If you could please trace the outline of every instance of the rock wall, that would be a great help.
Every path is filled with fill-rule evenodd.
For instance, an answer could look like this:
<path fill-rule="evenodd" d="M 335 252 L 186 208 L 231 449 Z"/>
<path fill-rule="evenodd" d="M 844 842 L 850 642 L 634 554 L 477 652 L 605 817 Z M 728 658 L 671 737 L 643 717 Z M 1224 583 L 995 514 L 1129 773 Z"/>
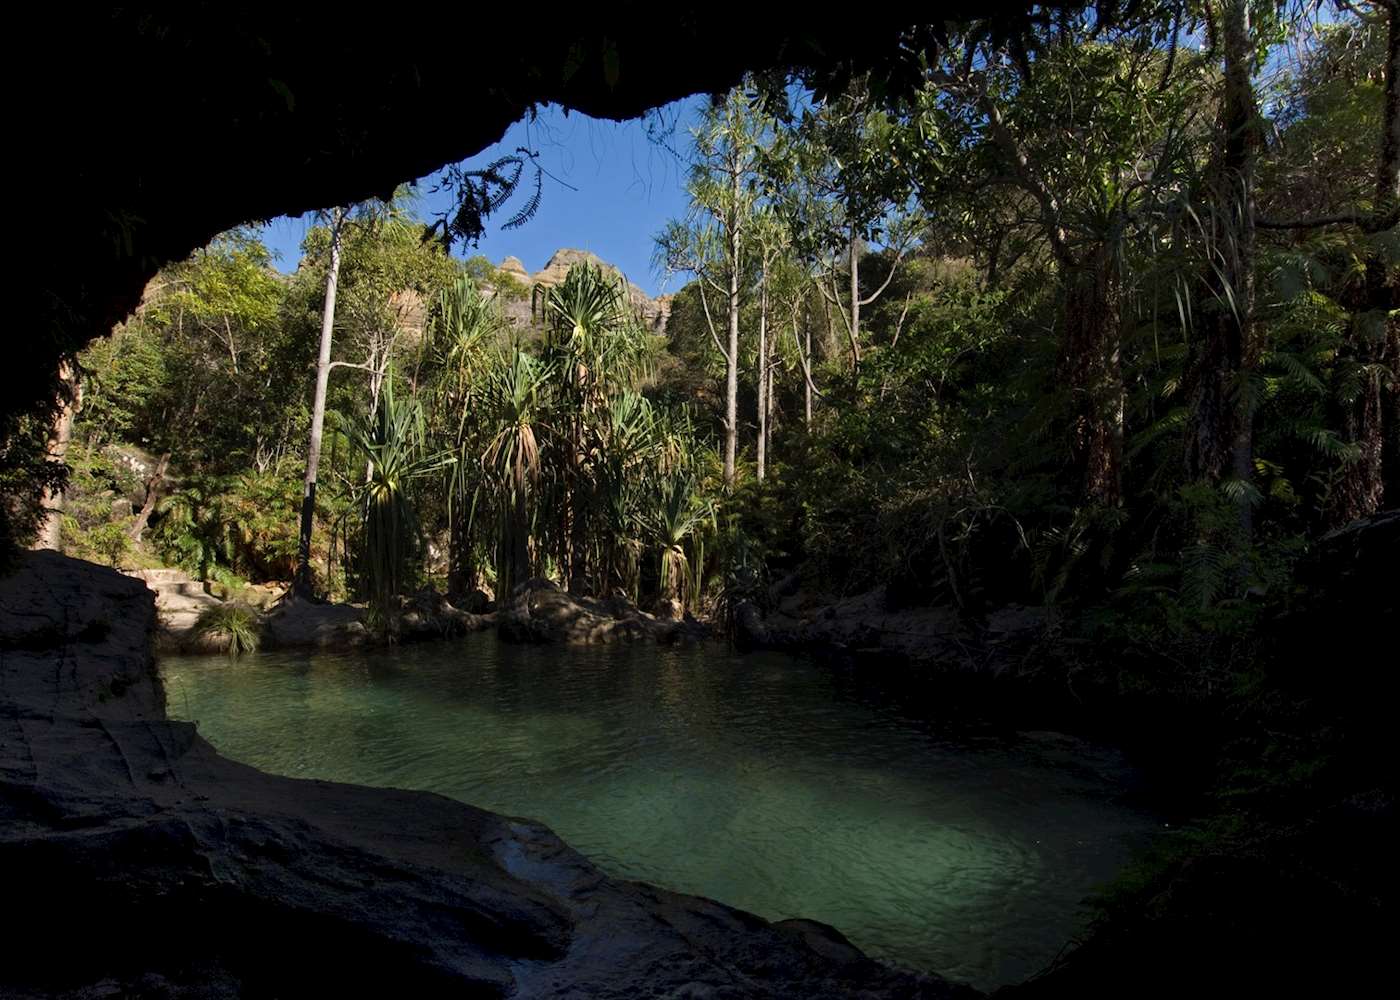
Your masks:
<path fill-rule="evenodd" d="M 629 998 L 976 997 L 935 977 L 900 972 L 868 959 L 828 927 L 804 921 L 770 922 L 714 902 L 610 878 L 538 823 L 496 815 L 437 795 L 274 777 L 223 758 L 189 724 L 168 721 L 151 651 L 154 599 L 140 580 L 50 552 L 36 552 L 0 585 L 0 867 L 7 927 L 0 994 L 7 997 L 330 995 Z"/>
<path fill-rule="evenodd" d="M 625 281 L 630 303 L 648 329 L 657 334 L 665 334 L 674 296 L 667 294 L 654 299 L 633 283 L 615 266 L 603 260 L 591 252 L 572 248 L 562 248 L 555 251 L 542 269 L 531 275 L 517 256 L 507 256 L 496 269 L 530 290 L 539 285 L 548 288 L 563 282 L 572 266 L 588 262 Z M 515 325 L 528 325 L 532 322 L 530 300 L 504 300 L 503 306 L 507 319 Z"/>

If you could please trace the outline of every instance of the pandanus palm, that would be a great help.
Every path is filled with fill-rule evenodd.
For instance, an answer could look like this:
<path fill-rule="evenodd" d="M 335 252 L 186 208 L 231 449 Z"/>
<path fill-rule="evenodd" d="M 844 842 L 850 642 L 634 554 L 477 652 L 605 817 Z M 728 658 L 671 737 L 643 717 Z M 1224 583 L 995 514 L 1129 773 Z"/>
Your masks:
<path fill-rule="evenodd" d="M 454 594 L 467 593 L 477 585 L 472 555 L 472 498 L 479 484 L 481 464 L 483 388 L 491 358 L 490 345 L 503 323 L 495 302 L 482 296 L 470 278 L 464 276 L 443 291 L 435 304 L 423 350 L 422 367 L 434 421 L 431 433 L 455 456 L 446 483 L 449 554 L 449 591 Z"/>
<path fill-rule="evenodd" d="M 480 461 L 491 490 L 498 521 L 497 554 L 497 595 L 505 601 L 514 587 L 528 578 L 530 568 L 529 543 L 531 524 L 530 500 L 539 483 L 541 472 L 540 435 L 542 431 L 540 391 L 550 377 L 550 368 L 517 347 L 512 354 L 489 372 L 486 385 L 486 399 L 493 430 Z"/>
<path fill-rule="evenodd" d="M 419 540 L 418 522 L 408 492 L 411 481 L 436 473 L 454 460 L 448 453 L 428 454 L 423 410 L 416 398 L 400 398 L 395 392 L 395 380 L 391 371 L 376 411 L 368 417 L 356 417 L 347 422 L 346 437 L 369 463 L 369 475 L 357 491 L 357 505 L 362 517 L 362 568 L 367 582 L 372 613 L 387 623 L 392 619 L 393 601 L 402 591 L 409 572 L 410 561 Z"/>
<path fill-rule="evenodd" d="M 559 402 L 564 411 L 558 420 L 561 436 L 560 484 L 563 494 L 557 539 L 561 564 L 566 566 L 570 589 L 583 590 L 590 586 L 589 555 L 601 525 L 596 523 L 609 507 L 608 497 L 599 495 L 610 396 L 618 390 L 632 388 L 647 372 L 653 352 L 651 339 L 634 317 L 623 282 L 599 267 L 586 263 L 571 268 L 564 281 L 554 287 L 536 286 L 531 309 L 543 318 L 549 327 L 548 354 L 560 373 Z"/>
<path fill-rule="evenodd" d="M 699 529 L 713 520 L 714 510 L 712 502 L 701 497 L 696 479 L 686 474 L 676 474 L 660 481 L 656 507 L 647 519 L 653 540 L 660 549 L 658 605 L 663 609 L 674 612 L 684 611 L 697 595 L 692 564 L 685 551 L 685 541 L 699 535 Z"/>
<path fill-rule="evenodd" d="M 606 520 L 599 548 L 607 571 L 603 582 L 606 590 L 616 583 L 635 597 L 639 582 L 639 561 L 642 548 L 641 536 L 643 532 L 638 513 L 644 491 L 639 488 L 646 470 L 652 466 L 657 450 L 657 415 L 650 402 L 638 393 L 626 391 L 610 399 L 599 430 L 600 448 L 595 465 L 600 509 Z"/>

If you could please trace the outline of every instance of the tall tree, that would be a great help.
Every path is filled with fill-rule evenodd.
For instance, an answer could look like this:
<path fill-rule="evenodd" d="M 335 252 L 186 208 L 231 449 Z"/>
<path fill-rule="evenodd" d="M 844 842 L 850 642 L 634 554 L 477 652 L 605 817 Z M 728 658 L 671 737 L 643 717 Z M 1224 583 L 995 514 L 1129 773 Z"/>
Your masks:
<path fill-rule="evenodd" d="M 773 283 L 779 263 L 790 247 L 790 236 L 784 222 L 770 207 L 764 206 L 756 212 L 753 223 L 754 258 L 757 265 L 758 335 L 756 361 L 756 412 L 757 418 L 756 477 L 760 482 L 766 479 L 772 405 L 772 377 L 776 344 L 770 337 L 770 320 L 774 301 Z"/>
<path fill-rule="evenodd" d="M 70 359 L 60 364 L 59 376 L 61 396 L 53 424 L 48 435 L 47 454 L 49 461 L 60 464 L 64 462 L 72 435 L 75 414 L 81 403 L 81 379 L 76 367 Z M 61 546 L 63 503 L 63 492 L 59 482 L 46 483 L 41 496 L 41 519 L 37 536 L 33 547 L 39 549 L 59 550 Z"/>
<path fill-rule="evenodd" d="M 1191 387 L 1186 459 L 1188 477 L 1216 483 L 1231 479 L 1239 506 L 1241 529 L 1247 539 L 1252 528 L 1253 422 L 1249 377 L 1257 362 L 1259 350 L 1255 333 L 1255 175 L 1258 141 L 1258 107 L 1253 83 L 1258 45 L 1250 0 L 1223 0 L 1212 32 L 1219 38 L 1223 67 L 1214 158 L 1210 172 L 1202 231 L 1208 263 L 1202 283 L 1206 296 L 1195 313 L 1198 318 L 1192 364 L 1188 377 Z"/>
<path fill-rule="evenodd" d="M 401 346 L 410 312 L 423 311 L 460 270 L 439 241 L 423 241 L 422 226 L 409 216 L 402 191 L 389 201 L 372 201 L 332 210 L 325 215 L 326 226 L 311 230 L 305 244 L 306 255 L 326 267 L 321 300 L 319 348 L 300 526 L 298 566 L 294 586 L 302 594 L 311 588 L 310 551 L 317 477 L 331 372 L 341 367 L 363 373 L 368 391 L 368 416 L 373 420 L 382 386 Z M 355 395 L 345 401 L 347 413 L 360 412 L 360 400 Z M 363 479 L 368 483 L 375 473 L 367 458 Z M 319 276 L 319 267 L 305 268 L 309 281 Z M 302 295 L 309 300 L 315 291 L 303 285 Z M 346 354 L 358 360 L 333 359 L 333 354 Z"/>
<path fill-rule="evenodd" d="M 672 223 L 657 237 L 657 260 L 668 272 L 692 272 L 700 285 L 700 295 L 709 332 L 726 365 L 724 479 L 728 487 L 735 482 L 738 422 L 738 381 L 740 314 L 746 262 L 750 249 L 750 227 L 757 199 L 755 191 L 760 146 L 772 127 L 768 118 L 747 97 L 742 88 L 735 88 L 719 103 L 711 106 L 693 133 L 695 159 L 687 189 L 692 203 L 688 219 Z M 710 304 L 710 295 L 718 295 L 725 306 L 725 338 L 721 340 Z"/>
<path fill-rule="evenodd" d="M 349 213 L 349 208 L 338 207 L 331 210 L 328 217 L 330 239 L 328 267 L 323 302 L 320 335 L 300 520 L 297 565 L 294 581 L 294 591 L 301 596 L 311 596 L 315 590 L 310 561 L 317 486 L 331 358 L 337 288 L 341 264 L 343 228 Z"/>
<path fill-rule="evenodd" d="M 1324 26 L 1288 90 L 1279 116 L 1280 139 L 1269 151 L 1267 179 L 1270 183 L 1256 221 L 1262 234 L 1283 239 L 1288 250 L 1346 260 L 1329 291 L 1347 313 L 1344 335 L 1336 353 L 1342 376 L 1333 402 L 1340 439 L 1351 452 L 1333 480 L 1327 500 L 1326 523 L 1335 526 L 1375 513 L 1400 494 L 1400 321 L 1395 312 L 1398 290 L 1394 233 L 1400 222 L 1400 5 L 1393 0 L 1337 0 L 1338 20 Z"/>
<path fill-rule="evenodd" d="M 464 275 L 441 292 L 430 317 L 419 366 L 420 385 L 427 399 L 432 438 L 454 457 L 445 486 L 448 545 L 448 593 L 454 598 L 471 594 L 479 585 L 472 549 L 471 524 L 475 493 L 480 484 L 481 424 L 475 411 L 484 404 L 484 385 L 495 337 L 505 324 L 494 300 L 484 297 L 472 279 Z"/>
<path fill-rule="evenodd" d="M 929 83 L 900 158 L 909 163 L 926 201 L 946 191 L 973 192 L 995 204 L 1014 204 L 1013 227 L 1033 226 L 1054 265 L 1059 285 L 1059 379 L 1067 398 L 1066 425 L 1069 465 L 1081 499 L 1110 508 L 1121 503 L 1125 391 L 1121 367 L 1121 337 L 1133 246 L 1150 239 L 1163 216 L 1161 205 L 1179 183 L 1188 145 L 1184 140 L 1196 115 L 1186 90 L 1175 85 L 1160 53 L 1130 32 L 1104 33 L 1082 16 L 1066 13 L 1043 38 L 1034 60 L 974 36 L 947 47 L 929 73 Z"/>
<path fill-rule="evenodd" d="M 841 324 L 846 337 L 853 371 L 858 370 L 862 356 L 862 310 L 874 304 L 886 292 L 902 261 L 917 243 L 924 222 L 908 173 L 893 154 L 903 126 L 874 100 L 867 79 L 853 80 L 843 92 L 786 118 L 790 120 L 764 158 L 764 171 L 776 209 L 788 219 L 801 253 L 819 266 L 817 286 Z M 861 265 L 871 243 L 879 243 L 890 257 L 891 265 L 881 283 L 868 290 L 861 280 Z"/>

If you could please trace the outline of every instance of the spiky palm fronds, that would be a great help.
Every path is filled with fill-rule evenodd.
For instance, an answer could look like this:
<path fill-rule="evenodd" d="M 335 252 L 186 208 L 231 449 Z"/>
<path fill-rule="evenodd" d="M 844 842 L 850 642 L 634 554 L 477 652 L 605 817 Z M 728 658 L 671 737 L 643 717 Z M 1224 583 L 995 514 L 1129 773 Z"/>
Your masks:
<path fill-rule="evenodd" d="M 516 346 L 509 358 L 503 358 L 488 372 L 484 397 L 488 423 L 488 440 L 480 458 L 487 503 L 495 511 L 497 524 L 496 555 L 498 586 L 504 595 L 528 576 L 532 496 L 537 490 L 542 474 L 542 454 L 540 438 L 544 431 L 541 391 L 550 379 L 552 368 Z"/>
<path fill-rule="evenodd" d="M 362 564 L 369 590 L 371 611 L 380 616 L 391 616 L 394 599 L 403 591 L 409 569 L 409 561 L 419 541 L 418 521 L 407 491 L 411 481 L 436 473 L 456 459 L 447 452 L 428 453 L 424 415 L 420 402 L 414 398 L 401 398 L 395 391 L 395 378 L 391 370 L 376 411 L 368 417 L 358 416 L 350 420 L 346 429 L 348 440 L 370 465 L 367 479 L 356 491 L 356 505 L 362 516 Z"/>
<path fill-rule="evenodd" d="M 194 626 L 195 635 L 227 644 L 227 652 L 232 658 L 244 653 L 256 652 L 260 645 L 262 632 L 261 620 L 257 610 L 245 604 L 230 602 L 210 607 L 201 612 Z"/>
<path fill-rule="evenodd" d="M 689 475 L 677 474 L 656 483 L 655 507 L 642 517 L 652 543 L 660 550 L 659 565 L 660 595 L 663 601 L 675 601 L 682 610 L 688 607 L 693 598 L 694 573 L 684 545 L 706 525 L 713 524 L 715 510 L 713 502 L 701 496 L 698 481 Z"/>

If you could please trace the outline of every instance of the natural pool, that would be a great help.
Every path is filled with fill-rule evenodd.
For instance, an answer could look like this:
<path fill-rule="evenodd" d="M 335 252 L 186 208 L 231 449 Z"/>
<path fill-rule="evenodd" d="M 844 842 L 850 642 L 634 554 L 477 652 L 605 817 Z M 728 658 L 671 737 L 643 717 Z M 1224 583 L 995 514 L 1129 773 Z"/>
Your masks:
<path fill-rule="evenodd" d="M 957 710 L 876 692 L 823 665 L 777 654 L 737 655 L 719 646 L 675 650 L 647 645 L 582 648 L 514 646 L 481 634 L 462 641 L 353 654 L 268 653 L 232 661 L 221 657 L 166 658 L 162 663 L 171 717 L 198 721 L 201 734 L 230 757 L 285 775 L 431 790 L 498 812 L 540 820 L 610 873 L 714 898 L 774 919 L 800 915 L 830 923 L 871 954 L 987 988 L 1025 978 L 1046 965 L 1083 924 L 1082 897 L 1115 874 L 1158 824 L 1127 797 L 1136 777 L 1118 752 L 1057 734 L 1001 732 L 959 716 Z"/>

